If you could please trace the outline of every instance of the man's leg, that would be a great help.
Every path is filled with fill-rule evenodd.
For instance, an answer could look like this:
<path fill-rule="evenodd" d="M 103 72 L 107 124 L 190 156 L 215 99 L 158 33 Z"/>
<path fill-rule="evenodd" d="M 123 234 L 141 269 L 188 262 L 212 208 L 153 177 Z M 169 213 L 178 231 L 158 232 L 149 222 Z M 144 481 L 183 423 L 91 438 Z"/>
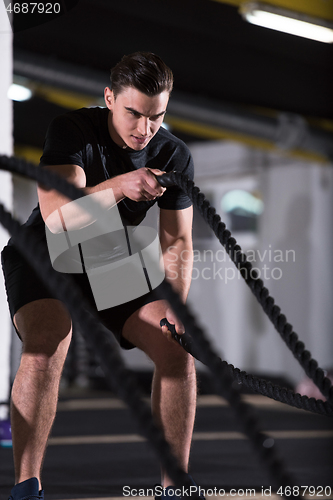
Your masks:
<path fill-rule="evenodd" d="M 40 475 L 48 437 L 55 417 L 58 397 L 59 382 L 71 337 L 71 320 L 66 309 L 60 301 L 53 299 L 42 299 L 30 303 L 20 308 L 14 317 L 15 326 L 19 332 L 23 342 L 21 362 L 12 388 L 11 417 L 16 484 L 32 477 L 38 477 L 41 490 Z"/>
<path fill-rule="evenodd" d="M 196 378 L 194 362 L 193 358 L 178 345 L 168 340 L 162 333 L 159 323 L 165 314 L 168 307 L 165 301 L 156 301 L 146 305 L 132 315 L 126 322 L 123 329 L 123 336 L 147 354 L 155 364 L 152 393 L 152 410 L 156 421 L 163 429 L 165 436 L 182 468 L 187 472 L 196 406 Z M 162 470 L 162 485 L 166 487 L 173 484 L 170 478 Z"/>

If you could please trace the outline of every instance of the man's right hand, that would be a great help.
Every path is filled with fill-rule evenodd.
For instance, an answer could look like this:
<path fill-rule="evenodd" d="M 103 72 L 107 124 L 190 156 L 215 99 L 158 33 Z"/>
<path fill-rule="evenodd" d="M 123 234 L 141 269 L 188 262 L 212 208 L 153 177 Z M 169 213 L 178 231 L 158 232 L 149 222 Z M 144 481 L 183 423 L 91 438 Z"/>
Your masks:
<path fill-rule="evenodd" d="M 159 184 L 155 176 L 162 175 L 165 173 L 157 169 L 141 168 L 140 169 L 120 175 L 118 178 L 120 184 L 120 188 L 124 196 L 134 201 L 151 201 L 158 197 L 162 196 L 166 189 Z"/>
<path fill-rule="evenodd" d="M 80 167 L 75 165 L 61 165 L 57 166 L 44 167 L 56 172 L 78 187 L 82 189 L 87 195 L 96 194 L 98 203 L 107 210 L 126 197 L 134 201 L 150 201 L 162 196 L 166 188 L 162 187 L 157 181 L 156 176 L 163 175 L 165 172 L 155 169 L 141 168 L 137 170 L 111 178 L 93 187 L 86 187 L 86 178 L 84 170 Z M 53 234 L 67 230 L 79 229 L 92 223 L 95 219 L 82 209 L 74 210 L 76 204 L 70 204 L 71 200 L 64 196 L 56 190 L 39 185 L 38 188 L 38 194 L 41 212 L 43 218 L 49 229 Z M 65 229 L 59 220 L 58 210 L 69 203 L 71 207 L 72 215 L 67 217 L 67 221 L 71 221 L 72 225 L 66 225 Z M 114 196 L 110 197 L 109 191 L 111 187 Z"/>

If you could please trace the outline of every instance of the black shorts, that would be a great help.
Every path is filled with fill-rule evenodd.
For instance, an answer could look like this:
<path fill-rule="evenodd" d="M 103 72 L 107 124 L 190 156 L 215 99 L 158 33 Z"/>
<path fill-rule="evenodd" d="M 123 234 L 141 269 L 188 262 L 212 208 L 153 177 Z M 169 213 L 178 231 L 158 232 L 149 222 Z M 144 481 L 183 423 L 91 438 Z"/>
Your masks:
<path fill-rule="evenodd" d="M 53 294 L 44 284 L 38 276 L 35 271 L 20 254 L 13 245 L 7 245 L 3 250 L 1 254 L 1 259 L 9 308 L 12 321 L 17 310 L 26 304 L 36 300 L 48 298 L 54 298 Z M 151 292 L 126 303 L 98 312 L 96 306 L 88 279 L 86 274 L 71 274 L 75 282 L 79 287 L 81 291 L 93 310 L 98 316 L 103 325 L 111 331 L 124 349 L 131 349 L 135 347 L 134 345 L 123 338 L 122 333 L 123 326 L 128 318 L 136 311 L 144 305 L 157 300 L 156 296 Z"/>

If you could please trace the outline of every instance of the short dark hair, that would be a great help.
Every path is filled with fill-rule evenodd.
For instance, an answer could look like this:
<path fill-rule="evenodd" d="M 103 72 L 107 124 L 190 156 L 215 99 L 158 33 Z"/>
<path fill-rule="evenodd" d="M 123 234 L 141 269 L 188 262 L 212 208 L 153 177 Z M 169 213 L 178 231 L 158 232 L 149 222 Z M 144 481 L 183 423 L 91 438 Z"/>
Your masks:
<path fill-rule="evenodd" d="M 129 55 L 125 55 L 117 65 L 111 69 L 111 89 L 116 97 L 125 88 L 132 87 L 149 96 L 154 96 L 166 91 L 171 93 L 173 86 L 173 76 L 172 72 L 159 56 L 149 52 L 136 52 Z"/>

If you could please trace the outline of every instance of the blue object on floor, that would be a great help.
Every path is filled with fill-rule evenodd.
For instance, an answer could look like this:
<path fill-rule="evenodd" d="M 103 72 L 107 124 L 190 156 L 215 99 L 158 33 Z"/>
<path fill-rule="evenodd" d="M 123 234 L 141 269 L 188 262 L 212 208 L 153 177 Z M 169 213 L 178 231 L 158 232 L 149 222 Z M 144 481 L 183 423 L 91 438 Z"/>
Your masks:
<path fill-rule="evenodd" d="M 10 421 L 11 420 L 8 419 L 4 420 L 0 420 L 0 446 L 3 447 L 12 447 L 12 443 L 11 426 Z"/>

